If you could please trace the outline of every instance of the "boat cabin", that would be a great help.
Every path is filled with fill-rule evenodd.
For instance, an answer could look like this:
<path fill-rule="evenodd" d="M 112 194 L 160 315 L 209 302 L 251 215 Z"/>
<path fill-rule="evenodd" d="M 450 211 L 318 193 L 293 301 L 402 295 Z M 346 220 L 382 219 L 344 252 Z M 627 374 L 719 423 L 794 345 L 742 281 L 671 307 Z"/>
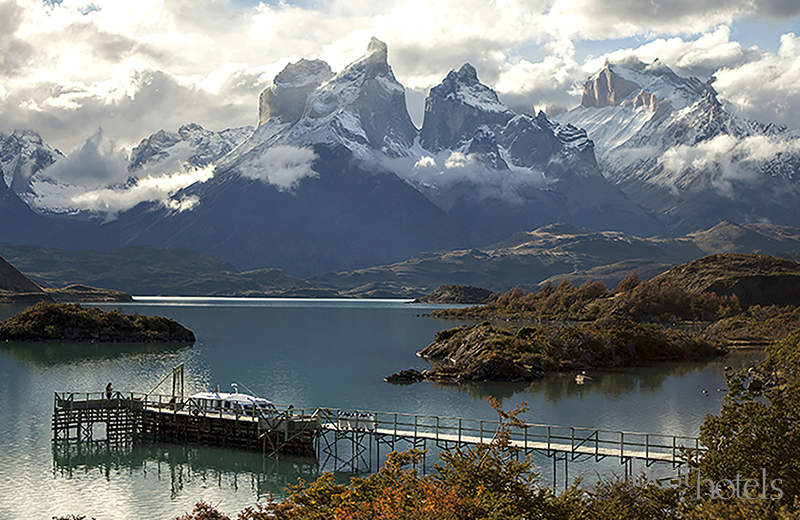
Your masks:
<path fill-rule="evenodd" d="M 255 417 L 267 414 L 274 413 L 275 407 L 273 403 L 265 399 L 242 393 L 206 392 L 201 392 L 191 396 L 192 409 L 196 414 L 203 413 L 228 413 Z"/>

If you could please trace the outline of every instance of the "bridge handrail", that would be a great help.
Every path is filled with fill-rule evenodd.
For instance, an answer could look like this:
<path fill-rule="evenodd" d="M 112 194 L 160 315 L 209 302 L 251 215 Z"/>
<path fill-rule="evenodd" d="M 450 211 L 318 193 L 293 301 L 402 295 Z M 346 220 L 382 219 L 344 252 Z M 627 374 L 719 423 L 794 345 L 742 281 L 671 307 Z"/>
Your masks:
<path fill-rule="evenodd" d="M 457 443 L 472 442 L 477 438 L 481 442 L 492 442 L 500 424 L 498 420 L 429 415 L 398 412 L 381 412 L 352 409 L 326 408 L 295 408 L 290 405 L 278 405 L 270 409 L 269 420 L 290 416 L 317 417 L 322 424 L 331 424 L 342 429 L 369 431 L 385 430 L 395 435 L 402 435 L 412 431 L 414 436 L 422 434 L 433 435 L 436 440 L 454 440 L 449 437 L 455 435 Z M 580 448 L 594 448 L 595 455 L 600 455 L 600 450 L 618 449 L 619 457 L 638 449 L 644 449 L 646 455 L 671 453 L 675 458 L 682 449 L 705 450 L 697 437 L 573 426 L 564 426 L 535 423 L 525 423 L 523 428 L 511 431 L 511 440 L 525 448 L 542 442 L 548 447 L 568 445 L 574 453 Z M 206 416 L 234 416 L 238 420 L 258 421 L 258 417 L 231 411 L 205 409 L 190 397 L 181 398 L 162 394 L 147 394 L 114 391 L 112 398 L 122 401 L 139 401 L 144 407 L 155 407 L 161 411 L 168 410 L 176 413 L 188 407 Z M 93 392 L 55 392 L 55 405 L 84 400 L 107 400 L 105 391 Z"/>

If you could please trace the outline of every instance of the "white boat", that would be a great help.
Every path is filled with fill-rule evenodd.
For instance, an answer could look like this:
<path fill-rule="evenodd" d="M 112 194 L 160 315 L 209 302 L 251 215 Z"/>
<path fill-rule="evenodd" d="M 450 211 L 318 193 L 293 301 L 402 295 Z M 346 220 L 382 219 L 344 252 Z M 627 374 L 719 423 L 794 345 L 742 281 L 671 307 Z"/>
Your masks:
<path fill-rule="evenodd" d="M 238 392 L 237 386 L 233 384 L 234 392 L 228 393 L 215 391 L 198 393 L 191 396 L 189 401 L 192 411 L 196 415 L 210 413 L 227 413 L 254 417 L 261 416 L 274 415 L 276 409 L 273 403 L 266 399 Z"/>

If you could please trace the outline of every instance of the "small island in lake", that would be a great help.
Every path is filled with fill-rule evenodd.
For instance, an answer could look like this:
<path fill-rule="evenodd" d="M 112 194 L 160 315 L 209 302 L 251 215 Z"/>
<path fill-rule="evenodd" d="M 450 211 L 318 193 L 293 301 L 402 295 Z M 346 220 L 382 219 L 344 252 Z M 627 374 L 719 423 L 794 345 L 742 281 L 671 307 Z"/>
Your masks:
<path fill-rule="evenodd" d="M 643 281 L 634 273 L 622 280 L 614 291 L 608 290 L 602 282 L 589 281 L 577 287 L 565 280 L 556 287 L 546 284 L 533 294 L 516 289 L 495 297 L 487 305 L 431 312 L 434 317 L 494 320 L 437 332 L 434 342 L 418 352 L 419 356 L 432 362 L 434 368 L 420 372 L 411 368 L 388 376 L 386 382 L 401 383 L 428 380 L 444 382 L 477 381 L 529 381 L 543 376 L 545 372 L 639 366 L 652 362 L 694 360 L 726 354 L 727 348 L 747 344 L 768 344 L 800 329 L 800 307 L 795 288 L 800 278 L 800 263 L 766 256 L 731 254 L 709 256 L 677 267 L 651 280 Z M 740 301 L 749 306 L 742 312 Z"/>
<path fill-rule="evenodd" d="M 171 318 L 155 316 L 151 317 L 136 314 L 125 314 L 118 310 L 104 311 L 100 309 L 83 307 L 79 304 L 68 304 L 39 302 L 7 320 L 0 323 L 0 340 L 36 342 L 45 341 L 139 343 L 171 342 L 178 343 L 191 343 L 195 341 L 195 334 Z"/>

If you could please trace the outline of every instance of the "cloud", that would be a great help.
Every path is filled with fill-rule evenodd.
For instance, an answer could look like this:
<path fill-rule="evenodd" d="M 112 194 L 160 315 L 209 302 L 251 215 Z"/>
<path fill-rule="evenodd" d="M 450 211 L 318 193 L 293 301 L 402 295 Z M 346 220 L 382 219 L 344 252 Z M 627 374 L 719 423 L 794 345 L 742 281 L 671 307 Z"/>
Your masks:
<path fill-rule="evenodd" d="M 245 163 L 238 166 L 238 170 L 241 176 L 273 185 L 281 191 L 289 191 L 295 188 L 300 181 L 305 178 L 319 176 L 312 168 L 312 163 L 319 158 L 311 148 L 302 148 L 284 145 L 277 145 L 268 149 L 263 153 Z"/>
<path fill-rule="evenodd" d="M 471 185 L 469 189 L 478 198 L 501 198 L 510 203 L 520 203 L 524 200 L 519 196 L 519 191 L 531 187 L 543 188 L 547 186 L 543 173 L 536 169 L 517 167 L 509 164 L 509 170 L 499 170 L 489 167 L 482 162 L 479 155 L 445 151 L 431 155 L 427 151 L 412 157 L 384 159 L 383 166 L 418 188 L 439 206 L 447 210 L 454 201 L 442 197 L 451 197 L 460 190 L 453 190 L 458 184 L 467 183 Z"/>
<path fill-rule="evenodd" d="M 288 62 L 304 57 L 326 59 L 336 71 L 363 53 L 371 35 L 386 40 L 395 74 L 408 89 L 411 110 L 418 122 L 425 91 L 467 61 L 476 66 L 483 81 L 495 87 L 508 104 L 518 110 L 569 108 L 579 103 L 581 83 L 598 67 L 575 61 L 575 42 L 632 36 L 646 43 L 623 52 L 654 57 L 687 73 L 709 76 L 722 66 L 727 72 L 718 76 L 720 93 L 738 107 L 765 106 L 771 120 L 789 123 L 800 114 L 800 101 L 786 89 L 791 88 L 791 58 L 771 56 L 730 41 L 730 23 L 755 17 L 782 21 L 798 15 L 798 3 L 788 0 L 663 0 L 655 3 L 636 0 L 356 0 L 259 3 L 251 7 L 236 7 L 227 0 L 144 0 L 137 2 L 66 0 L 46 3 L 34 0 L 0 0 L 0 84 L 6 95 L 0 95 L 0 131 L 33 127 L 52 144 L 66 151 L 78 147 L 101 123 L 108 135 L 128 148 L 155 131 L 194 121 L 208 128 L 218 129 L 255 123 L 257 95 Z M 774 66 L 786 77 L 764 85 L 751 85 L 747 99 L 736 99 L 733 93 L 747 72 L 760 72 Z M 780 103 L 766 102 L 775 93 Z"/>
<path fill-rule="evenodd" d="M 738 146 L 741 154 L 744 160 L 753 161 L 765 161 L 773 159 L 781 154 L 795 154 L 800 153 L 800 138 L 780 140 L 772 137 L 757 135 L 748 137 L 740 141 Z"/>
<path fill-rule="evenodd" d="M 800 138 L 786 138 L 782 139 L 760 135 L 739 138 L 724 134 L 693 146 L 683 145 L 670 148 L 659 157 L 658 162 L 664 169 L 658 180 L 662 184 L 680 185 L 687 176 L 691 177 L 694 172 L 704 172 L 711 184 L 721 194 L 729 197 L 733 195 L 733 183 L 739 181 L 747 183 L 756 183 L 762 180 L 760 166 L 766 162 L 777 158 L 781 154 L 791 153 L 795 154 L 800 153 Z"/>
<path fill-rule="evenodd" d="M 755 49 L 747 49 L 737 42 L 730 41 L 731 31 L 730 27 L 722 25 L 690 41 L 679 37 L 665 38 L 657 38 L 636 48 L 620 49 L 589 60 L 583 66 L 584 72 L 591 74 L 600 69 L 606 60 L 619 63 L 634 57 L 645 63 L 650 63 L 657 59 L 672 68 L 676 73 L 686 76 L 696 76 L 705 80 L 721 67 L 736 67 L 753 60 L 760 59 L 763 53 Z"/>
<path fill-rule="evenodd" d="M 742 116 L 752 119 L 796 128 L 800 128 L 800 39 L 793 32 L 780 36 L 781 43 L 778 54 L 764 53 L 756 58 L 737 66 L 723 68 L 715 72 L 716 81 L 714 85 L 721 97 L 731 104 Z"/>
<path fill-rule="evenodd" d="M 9 131 L 19 127 L 38 129 L 46 141 L 61 149 L 69 150 L 81 146 L 86 138 L 101 122 L 105 133 L 126 148 L 131 148 L 144 137 L 164 128 L 174 128 L 190 122 L 197 122 L 206 127 L 220 130 L 255 122 L 257 116 L 255 105 L 261 86 L 254 78 L 255 73 L 248 75 L 238 68 L 229 67 L 213 76 L 210 83 L 207 78 L 186 78 L 151 69 L 133 69 L 121 71 L 118 75 L 110 79 L 89 84 L 59 80 L 19 85 L 4 84 L 7 91 L 6 99 L 0 99 L 0 108 L 5 116 L 0 131 Z M 211 88 L 219 88 L 220 92 L 212 92 Z"/>
<path fill-rule="evenodd" d="M 722 159 L 731 155 L 738 142 L 735 137 L 723 134 L 694 146 L 681 145 L 668 149 L 659 159 L 659 164 L 667 170 L 674 172 L 680 172 L 687 169 L 701 170 L 719 163 Z"/>
<path fill-rule="evenodd" d="M 11 77 L 17 74 L 22 70 L 34 51 L 33 47 L 27 42 L 17 37 L 17 33 L 24 19 L 25 13 L 24 9 L 12 0 L 0 1 L 0 77 Z"/>
<path fill-rule="evenodd" d="M 496 88 L 503 101 L 514 110 L 521 113 L 532 113 L 542 109 L 551 115 L 559 110 L 572 108 L 579 103 L 582 90 L 582 83 L 588 78 L 586 73 L 573 58 L 550 56 L 537 63 L 521 60 L 508 67 L 500 73 Z"/>
<path fill-rule="evenodd" d="M 760 15 L 774 19 L 788 19 L 800 15 L 800 4 L 794 0 L 760 0 L 756 5 L 758 6 Z"/>
<path fill-rule="evenodd" d="M 205 168 L 193 169 L 184 172 L 153 175 L 130 179 L 126 184 L 88 189 L 84 186 L 69 184 L 60 184 L 47 180 L 40 180 L 33 183 L 33 189 L 36 194 L 35 198 L 28 198 L 30 203 L 37 208 L 62 213 L 73 213 L 83 211 L 103 214 L 108 219 L 113 219 L 119 213 L 130 209 L 143 202 L 152 202 L 176 211 L 190 210 L 201 201 L 195 196 L 174 197 L 180 190 L 198 182 L 205 182 L 213 177 L 213 165 Z"/>
<path fill-rule="evenodd" d="M 84 145 L 65 158 L 60 160 L 39 175 L 51 181 L 64 184 L 79 185 L 90 190 L 107 185 L 125 182 L 128 178 L 127 169 L 127 158 L 125 152 L 116 148 L 114 142 L 108 139 L 104 139 L 102 129 L 98 129 L 96 133 L 85 141 Z"/>

